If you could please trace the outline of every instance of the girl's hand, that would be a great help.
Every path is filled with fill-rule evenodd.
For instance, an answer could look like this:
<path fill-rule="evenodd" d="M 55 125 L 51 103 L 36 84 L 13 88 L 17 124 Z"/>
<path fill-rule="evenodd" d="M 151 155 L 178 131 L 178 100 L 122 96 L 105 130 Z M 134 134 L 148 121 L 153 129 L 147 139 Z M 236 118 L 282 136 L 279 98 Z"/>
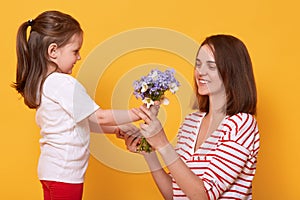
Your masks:
<path fill-rule="evenodd" d="M 116 133 L 116 137 L 121 139 L 125 139 L 124 138 L 126 134 L 129 135 L 137 135 L 141 136 L 140 131 L 140 129 L 134 125 L 132 124 L 123 124 L 125 125 L 120 125 L 116 128 L 118 128 L 118 131 Z"/>
<path fill-rule="evenodd" d="M 130 152 L 137 153 L 137 149 L 140 142 L 141 136 L 140 132 L 138 132 L 134 134 L 125 134 L 124 136 L 125 144 L 127 148 Z"/>

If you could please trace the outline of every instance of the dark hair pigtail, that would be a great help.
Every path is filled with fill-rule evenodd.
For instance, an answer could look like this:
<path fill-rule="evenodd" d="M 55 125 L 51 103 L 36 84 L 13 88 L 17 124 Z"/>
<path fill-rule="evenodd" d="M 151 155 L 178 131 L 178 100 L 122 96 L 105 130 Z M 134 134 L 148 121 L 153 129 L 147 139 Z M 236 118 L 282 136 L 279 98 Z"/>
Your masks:
<path fill-rule="evenodd" d="M 24 97 L 24 90 L 27 77 L 29 72 L 30 64 L 30 60 L 28 44 L 27 39 L 27 33 L 28 23 L 26 22 L 19 27 L 17 34 L 16 45 L 17 61 L 16 80 L 16 81 L 13 86 L 18 92 L 19 93 Z"/>

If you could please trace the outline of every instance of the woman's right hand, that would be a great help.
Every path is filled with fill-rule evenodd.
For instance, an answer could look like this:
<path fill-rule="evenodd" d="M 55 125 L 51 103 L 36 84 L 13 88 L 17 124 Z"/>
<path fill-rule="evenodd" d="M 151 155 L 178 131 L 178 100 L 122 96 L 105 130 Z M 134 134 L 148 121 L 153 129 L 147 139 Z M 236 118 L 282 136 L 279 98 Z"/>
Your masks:
<path fill-rule="evenodd" d="M 135 110 L 137 111 L 136 113 L 140 118 L 144 120 L 144 121 L 145 122 L 140 124 L 141 131 L 140 131 L 142 135 L 146 138 L 147 142 L 154 148 L 152 149 L 158 149 L 165 146 L 165 145 L 169 144 L 169 142 L 166 136 L 163 128 L 162 125 L 158 119 L 152 111 L 148 109 L 144 106 L 140 106 L 140 110 Z"/>
<path fill-rule="evenodd" d="M 161 102 L 160 101 L 156 101 L 155 100 L 154 105 L 150 106 L 149 110 L 151 111 L 153 115 L 158 116 L 159 111 Z"/>

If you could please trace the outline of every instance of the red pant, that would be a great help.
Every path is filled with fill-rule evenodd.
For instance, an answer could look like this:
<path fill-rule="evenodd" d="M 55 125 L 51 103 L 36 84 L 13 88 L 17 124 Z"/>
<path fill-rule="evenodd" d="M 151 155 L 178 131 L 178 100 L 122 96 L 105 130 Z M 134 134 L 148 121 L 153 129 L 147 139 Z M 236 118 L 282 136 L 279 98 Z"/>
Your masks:
<path fill-rule="evenodd" d="M 60 182 L 50 181 L 41 180 L 42 185 L 44 194 L 44 200 L 80 200 L 82 199 L 83 189 L 83 183 L 77 184 L 73 184 Z"/>

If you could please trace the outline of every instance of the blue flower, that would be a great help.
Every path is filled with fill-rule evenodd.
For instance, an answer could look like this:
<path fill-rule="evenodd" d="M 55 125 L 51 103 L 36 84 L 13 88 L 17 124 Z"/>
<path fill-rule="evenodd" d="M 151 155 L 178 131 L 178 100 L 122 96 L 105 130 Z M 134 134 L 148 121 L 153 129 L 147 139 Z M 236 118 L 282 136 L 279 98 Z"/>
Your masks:
<path fill-rule="evenodd" d="M 140 80 L 134 81 L 133 85 L 134 87 L 134 91 L 133 93 L 138 100 L 139 98 L 146 101 L 143 102 L 152 102 L 149 100 L 155 101 L 159 101 L 163 99 L 164 97 L 164 93 L 169 90 L 170 90 L 170 92 L 174 94 L 178 90 L 180 85 L 178 81 L 176 79 L 174 75 L 176 70 L 172 69 L 167 69 L 164 73 L 157 69 L 154 69 L 150 71 L 150 72 L 147 76 L 143 76 Z M 146 100 L 144 99 L 147 98 Z"/>

